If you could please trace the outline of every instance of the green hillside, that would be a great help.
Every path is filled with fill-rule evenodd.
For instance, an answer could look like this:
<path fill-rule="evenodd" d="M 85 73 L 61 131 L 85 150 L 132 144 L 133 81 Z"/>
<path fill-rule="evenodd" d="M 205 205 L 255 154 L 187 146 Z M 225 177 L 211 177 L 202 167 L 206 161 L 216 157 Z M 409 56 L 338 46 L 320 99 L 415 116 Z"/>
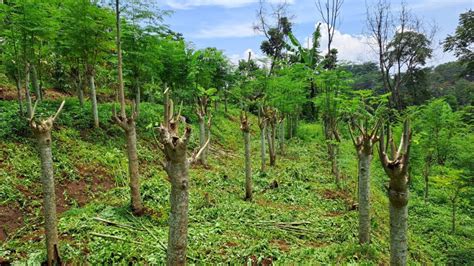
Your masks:
<path fill-rule="evenodd" d="M 357 163 L 353 146 L 346 136 L 342 142 L 339 160 L 343 178 L 342 189 L 337 189 L 330 171 L 321 124 L 300 124 L 297 136 L 287 141 L 286 152 L 277 158 L 277 165 L 260 174 L 259 145 L 257 119 L 251 115 L 252 160 L 254 184 L 254 199 L 250 202 L 243 200 L 244 192 L 243 138 L 239 126 L 239 110 L 231 108 L 226 115 L 222 108 L 214 112 L 209 167 L 195 166 L 190 170 L 190 192 L 188 262 L 192 264 L 213 264 L 218 263 L 276 265 L 329 263 L 334 264 L 358 263 L 367 264 L 387 264 L 389 260 L 389 232 L 388 199 L 384 191 L 388 180 L 377 159 L 373 159 L 371 180 L 372 214 L 372 244 L 359 246 L 357 235 L 358 218 L 356 193 Z M 154 138 L 153 124 L 162 120 L 162 106 L 143 102 L 137 125 L 142 197 L 147 210 L 145 216 L 137 217 L 130 214 L 127 160 L 122 130 L 110 120 L 112 104 L 99 104 L 101 124 L 99 129 L 90 129 L 90 106 L 80 107 L 76 99 L 69 98 L 53 131 L 53 155 L 56 183 L 57 206 L 59 214 L 60 254 L 64 262 L 75 264 L 158 264 L 166 259 L 170 185 L 159 163 L 162 156 Z M 40 171 L 40 163 L 35 144 L 25 120 L 17 116 L 16 101 L 0 101 L 0 241 L 0 261 L 23 265 L 37 265 L 45 260 Z M 457 215 L 458 228 L 455 234 L 451 233 L 451 207 L 443 187 L 432 186 L 433 201 L 423 202 L 423 182 L 421 176 L 412 176 L 409 206 L 409 262 L 419 264 L 468 264 L 474 261 L 474 224 L 471 207 L 461 203 Z M 39 105 L 37 114 L 51 114 L 59 106 L 59 101 L 45 101 Z M 191 142 L 191 150 L 198 146 L 197 133 L 194 129 Z M 184 108 L 183 114 L 189 114 L 191 121 L 196 121 L 190 108 Z"/>

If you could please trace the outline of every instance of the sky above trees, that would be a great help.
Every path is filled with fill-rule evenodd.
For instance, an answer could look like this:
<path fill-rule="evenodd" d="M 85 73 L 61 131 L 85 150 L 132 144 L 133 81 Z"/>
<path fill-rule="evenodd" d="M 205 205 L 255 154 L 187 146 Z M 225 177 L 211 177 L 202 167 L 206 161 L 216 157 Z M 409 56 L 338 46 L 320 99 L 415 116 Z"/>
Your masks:
<path fill-rule="evenodd" d="M 163 9 L 173 10 L 174 14 L 165 20 L 173 30 L 183 33 L 185 38 L 193 43 L 196 48 L 215 47 L 222 50 L 235 62 L 246 57 L 250 49 L 257 57 L 262 55 L 259 47 L 263 37 L 251 28 L 256 21 L 256 12 L 259 0 L 156 0 L 159 7 Z M 345 0 L 342 12 L 342 19 L 334 40 L 334 47 L 338 49 L 340 59 L 349 61 L 360 62 L 372 60 L 375 54 L 367 44 L 370 40 L 366 37 L 366 12 L 365 1 L 370 5 L 375 0 Z M 435 39 L 434 55 L 428 64 L 435 65 L 454 60 L 454 55 L 443 53 L 439 42 L 455 30 L 458 20 L 459 14 L 474 7 L 473 0 L 411 0 L 406 2 L 412 11 L 429 25 L 435 23 L 438 29 Z M 321 20 L 314 0 L 287 0 L 290 5 L 290 11 L 294 16 L 294 31 L 297 38 L 301 40 L 306 40 L 314 30 L 315 25 Z M 323 30 L 321 47 L 325 47 L 327 40 Z M 392 1 L 392 5 L 395 10 L 400 6 L 400 1 Z M 267 0 L 267 2 L 276 3 L 283 0 Z"/>

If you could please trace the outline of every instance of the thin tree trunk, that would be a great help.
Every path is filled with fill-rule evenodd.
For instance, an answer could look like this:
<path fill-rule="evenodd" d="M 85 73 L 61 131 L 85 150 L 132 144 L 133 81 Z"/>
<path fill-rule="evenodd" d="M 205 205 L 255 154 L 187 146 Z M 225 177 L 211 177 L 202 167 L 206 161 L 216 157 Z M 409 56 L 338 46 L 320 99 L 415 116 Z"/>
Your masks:
<path fill-rule="evenodd" d="M 358 182 L 359 204 L 359 243 L 363 244 L 370 242 L 370 166 L 372 158 L 372 154 L 366 154 L 363 152 L 359 152 L 359 178 Z"/>
<path fill-rule="evenodd" d="M 170 116 L 169 111 L 169 103 L 170 99 L 169 98 L 169 90 L 165 84 L 164 89 L 164 104 L 163 102 L 164 108 L 164 126 L 167 128 L 169 124 Z"/>
<path fill-rule="evenodd" d="M 16 79 L 17 96 L 18 100 L 19 112 L 20 116 L 23 116 L 23 106 L 21 90 L 21 82 L 19 74 L 18 77 Z"/>
<path fill-rule="evenodd" d="M 335 182 L 338 188 L 339 186 L 340 188 L 340 175 L 338 166 L 337 161 L 337 145 L 330 143 L 328 145 L 328 149 L 329 157 L 331 164 L 331 171 L 332 173 L 335 177 Z M 333 141 L 335 140 L 330 140 Z"/>
<path fill-rule="evenodd" d="M 260 130 L 260 144 L 261 166 L 261 172 L 265 172 L 266 170 L 266 153 L 265 142 L 265 138 L 266 126 L 263 126 Z"/>
<path fill-rule="evenodd" d="M 32 83 L 35 90 L 36 100 L 41 101 L 42 101 L 43 97 L 42 96 L 38 79 L 38 75 L 37 70 L 35 66 L 36 65 L 32 65 L 31 67 L 32 75 Z"/>
<path fill-rule="evenodd" d="M 390 257 L 390 265 L 398 265 L 402 266 L 406 265 L 407 259 L 407 252 L 408 248 L 407 237 L 407 228 L 408 212 L 408 208 L 407 204 L 401 205 L 397 205 L 390 202 Z"/>
<path fill-rule="evenodd" d="M 94 123 L 94 127 L 98 128 L 99 126 L 98 108 L 97 103 L 96 92 L 94 76 L 93 74 L 89 75 L 90 96 L 92 104 L 92 111 Z"/>
<path fill-rule="evenodd" d="M 82 106 L 83 108 L 84 102 L 83 84 L 84 84 L 81 76 L 79 74 L 79 80 L 77 84 L 77 94 L 81 108 Z"/>
<path fill-rule="evenodd" d="M 202 147 L 205 145 L 206 141 L 206 132 L 205 117 L 200 117 L 199 120 L 199 135 L 200 147 Z M 201 164 L 205 166 L 207 165 L 207 150 L 205 149 L 202 153 L 200 159 L 199 159 Z"/>
<path fill-rule="evenodd" d="M 252 200 L 252 186 L 253 188 L 252 181 L 251 158 L 250 151 L 250 135 L 249 131 L 244 131 L 243 133 L 244 137 L 245 149 L 245 166 L 246 186 L 245 184 L 246 190 L 246 194 L 245 199 L 248 200 Z"/>
<path fill-rule="evenodd" d="M 140 193 L 139 166 L 137 151 L 137 141 L 135 121 L 129 118 L 128 122 L 129 126 L 127 130 L 125 130 L 127 141 L 128 164 L 129 168 L 130 178 L 131 200 L 132 211 L 135 215 L 139 215 L 143 214 L 143 205 Z"/>
<path fill-rule="evenodd" d="M 279 144 L 280 152 L 281 154 L 285 154 L 285 132 L 284 121 L 281 121 L 279 125 Z"/>
<path fill-rule="evenodd" d="M 140 111 L 141 95 L 141 91 L 140 86 L 137 80 L 136 96 L 136 100 L 135 100 L 137 116 L 139 115 Z"/>
<path fill-rule="evenodd" d="M 269 154 L 270 162 L 270 166 L 275 166 L 276 162 L 275 148 L 274 143 L 275 145 L 274 137 L 275 139 L 274 133 L 275 135 L 275 127 L 274 125 L 270 125 L 270 127 L 267 131 L 267 137 Z"/>
<path fill-rule="evenodd" d="M 172 159 L 168 165 L 169 170 L 167 170 L 171 184 L 171 192 L 170 196 L 171 212 L 169 220 L 169 231 L 167 255 L 167 265 L 171 266 L 180 265 L 186 265 L 187 234 L 188 226 L 188 206 L 189 198 L 188 191 L 189 187 L 188 168 L 188 163 L 186 160 L 186 154 L 184 151 L 184 155 Z"/>
<path fill-rule="evenodd" d="M 25 94 L 26 102 L 27 116 L 30 117 L 31 117 L 32 111 L 32 102 L 30 94 L 29 87 L 30 69 L 28 65 L 25 68 Z"/>

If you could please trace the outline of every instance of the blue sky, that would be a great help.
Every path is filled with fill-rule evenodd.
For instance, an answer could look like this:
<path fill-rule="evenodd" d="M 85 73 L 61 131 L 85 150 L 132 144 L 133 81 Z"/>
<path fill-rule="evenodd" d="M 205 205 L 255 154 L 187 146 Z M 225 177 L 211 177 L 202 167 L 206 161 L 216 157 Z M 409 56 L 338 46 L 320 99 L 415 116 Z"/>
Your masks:
<path fill-rule="evenodd" d="M 258 7 L 258 0 L 157 0 L 160 9 L 174 10 L 174 14 L 164 20 L 172 29 L 183 34 L 186 40 L 192 42 L 196 48 L 215 47 L 224 51 L 234 62 L 244 57 L 250 49 L 257 57 L 261 55 L 259 47 L 263 37 L 253 31 L 252 26 L 256 21 L 256 11 Z M 361 62 L 370 60 L 374 58 L 374 54 L 367 42 L 366 31 L 365 3 L 371 4 L 375 0 L 345 0 L 342 10 L 342 18 L 334 40 L 334 47 L 338 48 L 340 59 L 350 61 Z M 456 29 L 459 14 L 474 7 L 474 0 L 406 0 L 408 7 L 420 18 L 429 24 L 435 23 L 438 28 L 434 43 L 435 53 L 429 64 L 434 65 L 453 60 L 453 55 L 442 53 L 438 43 Z M 313 31 L 316 23 L 321 20 L 315 4 L 314 0 L 287 0 L 290 4 L 290 12 L 295 16 L 293 30 L 300 41 L 304 41 Z M 400 5 L 400 1 L 391 1 L 392 6 L 395 11 Z M 277 2 L 282 0 L 267 0 L 267 2 Z M 324 46 L 325 37 L 323 33 L 322 41 Z"/>

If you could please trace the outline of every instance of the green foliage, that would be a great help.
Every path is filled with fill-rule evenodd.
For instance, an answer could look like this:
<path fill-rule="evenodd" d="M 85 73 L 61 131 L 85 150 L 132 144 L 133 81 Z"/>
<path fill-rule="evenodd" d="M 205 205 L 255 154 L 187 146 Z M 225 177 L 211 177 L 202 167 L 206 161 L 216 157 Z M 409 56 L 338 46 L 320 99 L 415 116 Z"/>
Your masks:
<path fill-rule="evenodd" d="M 467 73 L 472 74 L 474 70 L 474 53 L 472 50 L 472 45 L 474 41 L 474 38 L 472 33 L 474 29 L 474 11 L 470 10 L 464 13 L 460 14 L 459 23 L 454 35 L 449 35 L 446 39 L 444 43 L 444 51 L 454 51 L 455 54 L 463 64 L 465 64 L 467 68 Z"/>

